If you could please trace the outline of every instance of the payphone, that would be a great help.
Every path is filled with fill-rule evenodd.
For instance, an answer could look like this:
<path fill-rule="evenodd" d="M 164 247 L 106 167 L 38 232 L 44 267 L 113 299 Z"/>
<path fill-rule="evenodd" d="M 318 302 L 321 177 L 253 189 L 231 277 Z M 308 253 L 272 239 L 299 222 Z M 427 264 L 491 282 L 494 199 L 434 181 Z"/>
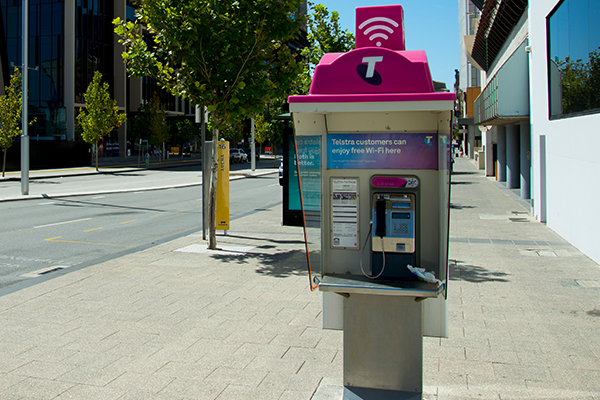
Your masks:
<path fill-rule="evenodd" d="M 372 198 L 373 209 L 371 236 L 371 267 L 372 273 L 369 277 L 373 279 L 385 278 L 409 280 L 416 279 L 408 269 L 407 265 L 415 266 L 417 262 L 416 257 L 416 241 L 415 234 L 416 226 L 415 221 L 416 217 L 415 208 L 415 194 L 389 192 L 385 193 L 375 192 Z"/>
<path fill-rule="evenodd" d="M 350 52 L 326 54 L 316 68 L 309 95 L 289 97 L 290 110 L 294 124 L 311 288 L 323 292 L 323 324 L 328 327 L 328 315 L 343 315 L 344 345 L 344 398 L 381 398 L 382 391 L 389 392 L 389 398 L 419 398 L 422 391 L 422 336 L 446 337 L 448 315 L 445 295 L 447 279 L 450 170 L 450 134 L 455 97 L 453 93 L 435 91 L 424 50 L 408 51 L 404 48 L 403 10 L 400 5 L 356 8 L 356 48 Z M 364 26 L 379 21 L 395 23 L 384 41 L 377 35 L 365 35 L 372 30 Z M 436 279 L 427 280 L 410 272 L 416 268 L 431 272 Z M 371 391 L 363 397 L 356 397 L 356 387 Z"/>

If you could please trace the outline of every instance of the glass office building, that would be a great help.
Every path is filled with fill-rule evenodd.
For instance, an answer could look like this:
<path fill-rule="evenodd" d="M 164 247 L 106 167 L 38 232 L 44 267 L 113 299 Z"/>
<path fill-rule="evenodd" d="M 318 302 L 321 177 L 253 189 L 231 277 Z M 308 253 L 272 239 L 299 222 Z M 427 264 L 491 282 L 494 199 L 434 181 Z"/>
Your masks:
<path fill-rule="evenodd" d="M 147 78 L 127 78 L 125 65 L 121 57 L 122 50 L 112 24 L 114 18 L 134 20 L 134 8 L 131 1 L 121 0 L 29 0 L 29 115 L 36 120 L 29 128 L 31 148 L 31 167 L 72 166 L 89 164 L 89 146 L 80 140 L 75 117 L 84 105 L 84 95 L 95 71 L 101 71 L 104 81 L 109 83 L 112 97 L 123 112 L 136 112 L 141 104 L 157 92 L 169 115 L 192 115 L 193 111 L 185 101 L 169 95 L 159 88 L 154 80 Z M 2 87 L 9 84 L 8 78 L 15 66 L 22 67 L 22 0 L 0 0 L 0 56 L 3 82 Z M 110 148 L 112 152 L 104 154 L 126 156 L 127 144 L 127 123 L 106 137 L 102 147 L 103 152 Z M 9 164 L 19 165 L 19 143 L 15 144 L 8 152 Z"/>
<path fill-rule="evenodd" d="M 111 97 L 116 100 L 120 110 L 127 113 L 129 118 L 156 93 L 166 111 L 167 117 L 182 116 L 194 117 L 195 113 L 188 101 L 170 95 L 151 78 L 128 78 L 122 57 L 123 47 L 119 44 L 112 22 L 116 17 L 133 21 L 135 17 L 135 8 L 132 0 L 28 0 L 29 8 L 29 115 L 36 120 L 29 128 L 30 144 L 30 168 L 90 165 L 90 146 L 81 140 L 76 117 L 84 106 L 84 94 L 96 70 L 100 71 L 110 87 Z M 14 66 L 22 67 L 22 0 L 0 0 L 0 91 L 8 82 Z M 128 147 L 135 153 L 135 146 L 129 145 L 128 124 L 126 123 L 105 137 L 100 149 L 100 156 L 126 156 Z M 8 151 L 8 168 L 19 169 L 20 161 L 20 146 L 16 137 L 16 143 Z M 290 43 L 291 49 L 305 46 L 305 36 L 300 35 L 298 40 Z M 306 3 L 302 2 L 299 13 L 306 14 Z"/>

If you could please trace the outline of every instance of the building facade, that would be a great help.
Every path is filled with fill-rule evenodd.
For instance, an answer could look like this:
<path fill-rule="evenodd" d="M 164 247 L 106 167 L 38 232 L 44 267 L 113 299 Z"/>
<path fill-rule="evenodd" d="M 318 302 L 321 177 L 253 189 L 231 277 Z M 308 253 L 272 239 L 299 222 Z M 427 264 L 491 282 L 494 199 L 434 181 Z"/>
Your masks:
<path fill-rule="evenodd" d="M 593 206 L 600 191 L 597 184 L 600 173 L 600 159 L 595 151 L 600 142 L 599 130 L 600 122 L 600 23 L 600 3 L 596 0 L 541 0 L 529 3 L 524 0 L 486 0 L 483 5 L 476 36 L 469 54 L 482 69 L 482 91 L 474 103 L 474 122 L 482 132 L 482 148 L 485 158 L 484 168 L 487 176 L 493 176 L 508 189 L 513 189 L 530 208 L 534 216 L 595 261 L 600 263 L 600 249 L 595 242 L 600 215 Z"/>
<path fill-rule="evenodd" d="M 471 51 L 477 30 L 483 4 L 483 0 L 476 1 L 470 0 L 458 0 L 459 54 L 459 87 L 456 91 L 458 104 L 457 111 L 458 125 L 463 135 L 462 147 L 464 155 L 472 159 L 479 156 L 479 152 L 481 148 L 481 132 L 474 123 L 474 101 L 481 91 L 481 69 L 476 62 L 471 56 Z"/>
<path fill-rule="evenodd" d="M 135 17 L 135 2 L 131 0 L 29 0 L 29 118 L 35 118 L 35 123 L 29 127 L 31 168 L 87 165 L 90 161 L 90 146 L 80 140 L 80 132 L 76 122 L 79 111 L 84 107 L 84 95 L 95 71 L 101 71 L 104 81 L 109 84 L 112 98 L 116 100 L 120 110 L 127 113 L 129 119 L 156 94 L 159 98 L 168 118 L 184 116 L 194 121 L 196 106 L 190 106 L 189 101 L 170 95 L 151 78 L 127 78 L 126 66 L 121 56 L 124 49 L 119 43 L 112 22 L 115 18 L 133 21 Z M 2 88 L 6 85 L 14 66 L 22 67 L 22 0 L 0 0 L 0 60 Z M 130 149 L 135 153 L 135 144 L 130 140 L 133 132 L 127 132 L 130 125 L 126 123 L 105 137 L 100 145 L 100 155 L 125 157 Z M 20 146 L 16 143 L 8 150 L 8 168 L 18 169 L 20 164 Z M 298 52 L 307 45 L 304 26 L 295 39 L 287 43 L 291 51 Z M 298 11 L 299 16 L 307 13 L 307 1 L 302 1 Z"/>
<path fill-rule="evenodd" d="M 600 157 L 597 151 L 600 146 L 600 25 L 600 3 L 596 0 L 536 0 L 529 3 L 530 51 L 531 128 L 532 166 L 532 211 L 536 217 L 595 261 L 600 263 L 600 248 L 597 243 L 600 214 L 596 208 L 596 201 L 600 193 Z"/>
<path fill-rule="evenodd" d="M 135 9 L 131 0 L 29 0 L 29 114 L 35 121 L 29 128 L 31 159 L 31 168 L 84 165 L 89 163 L 89 146 L 79 140 L 76 116 L 85 105 L 83 96 L 96 71 L 101 71 L 104 81 L 110 85 L 111 96 L 115 99 L 120 110 L 132 114 L 155 94 L 159 96 L 168 116 L 195 115 L 188 102 L 168 94 L 149 78 L 128 78 L 122 57 L 123 47 L 119 44 L 112 22 L 116 18 L 134 20 Z M 15 66 L 22 67 L 22 0 L 0 0 L 0 20 L 1 24 L 0 51 L 3 78 L 6 83 Z M 129 147 L 127 129 L 129 124 L 124 124 L 106 137 L 101 145 L 101 155 L 125 156 Z M 12 165 L 19 166 L 19 147 L 17 142 L 8 153 Z"/>

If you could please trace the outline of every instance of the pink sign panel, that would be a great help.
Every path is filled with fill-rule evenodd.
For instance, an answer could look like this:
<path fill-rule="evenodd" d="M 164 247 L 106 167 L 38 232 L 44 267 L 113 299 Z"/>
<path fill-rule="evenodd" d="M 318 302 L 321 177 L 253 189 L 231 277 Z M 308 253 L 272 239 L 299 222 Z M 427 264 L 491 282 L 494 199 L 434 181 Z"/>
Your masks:
<path fill-rule="evenodd" d="M 392 5 L 388 6 L 366 7 L 360 7 L 356 9 L 356 48 L 373 47 L 380 47 L 392 50 L 401 51 L 405 50 L 405 38 L 403 18 L 403 10 L 401 5 Z"/>
<path fill-rule="evenodd" d="M 402 188 L 406 187 L 411 188 L 415 188 L 418 186 L 418 182 L 417 178 L 413 177 L 408 177 L 382 176 L 377 176 L 372 178 L 372 186 L 379 188 Z"/>

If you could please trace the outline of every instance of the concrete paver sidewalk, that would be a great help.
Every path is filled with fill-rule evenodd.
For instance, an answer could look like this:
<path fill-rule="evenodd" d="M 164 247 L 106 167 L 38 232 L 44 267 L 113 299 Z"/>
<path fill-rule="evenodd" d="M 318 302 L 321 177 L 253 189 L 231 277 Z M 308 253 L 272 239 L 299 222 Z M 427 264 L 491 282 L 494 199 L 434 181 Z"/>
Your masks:
<path fill-rule="evenodd" d="M 319 388 L 343 386 L 342 332 L 321 329 L 321 294 L 309 291 L 301 228 L 281 226 L 281 207 L 275 207 L 235 220 L 228 236 L 219 236 L 218 243 L 227 251 L 206 253 L 199 233 L 100 264 L 70 272 L 60 271 L 27 288 L 0 297 L 0 399 L 312 399 Z M 509 194 L 476 170 L 468 160 L 458 159 L 453 176 L 451 222 L 450 335 L 448 339 L 424 338 L 424 398 L 432 399 L 600 399 L 600 268 L 529 214 Z"/>
<path fill-rule="evenodd" d="M 309 399 L 323 378 L 333 379 L 341 385 L 341 332 L 320 329 L 320 296 L 309 291 L 302 246 L 303 236 L 299 228 L 282 227 L 275 215 L 281 215 L 279 207 L 234 221 L 239 228 L 226 237 L 219 236 L 219 245 L 230 251 L 208 254 L 202 251 L 201 235 L 193 235 L 125 257 L 69 273 L 0 298 L 0 398 L 161 399 L 205 398 L 234 399 Z"/>
<path fill-rule="evenodd" d="M 600 399 L 600 267 L 545 226 L 537 221 L 505 190 L 500 189 L 490 178 L 486 178 L 467 160 L 458 160 L 452 186 L 449 301 L 450 315 L 450 337 L 446 339 L 425 338 L 425 391 L 442 399 Z"/>

